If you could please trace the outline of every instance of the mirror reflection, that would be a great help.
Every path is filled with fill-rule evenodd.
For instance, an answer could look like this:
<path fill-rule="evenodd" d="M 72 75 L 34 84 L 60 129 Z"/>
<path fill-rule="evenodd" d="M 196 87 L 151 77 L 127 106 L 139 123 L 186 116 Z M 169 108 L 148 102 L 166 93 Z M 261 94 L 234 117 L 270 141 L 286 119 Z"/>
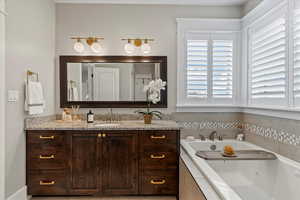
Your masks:
<path fill-rule="evenodd" d="M 160 78 L 160 63 L 67 63 L 68 96 L 68 101 L 146 101 L 146 94 L 143 90 L 144 86 L 148 84 L 151 80 Z"/>

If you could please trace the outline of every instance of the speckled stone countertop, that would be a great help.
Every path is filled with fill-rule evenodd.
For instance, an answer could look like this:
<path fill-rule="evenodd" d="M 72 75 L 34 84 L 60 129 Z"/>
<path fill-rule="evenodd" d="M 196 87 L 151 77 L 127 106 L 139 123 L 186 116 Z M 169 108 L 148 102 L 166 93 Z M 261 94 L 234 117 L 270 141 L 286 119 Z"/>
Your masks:
<path fill-rule="evenodd" d="M 25 131 L 26 130 L 81 130 L 179 130 L 180 128 L 176 122 L 175 121 L 159 120 L 155 120 L 149 125 L 143 124 L 145 123 L 141 120 L 137 121 L 137 120 L 115 122 L 111 124 L 103 121 L 96 121 L 92 124 L 88 124 L 87 122 L 83 121 L 66 122 L 59 120 L 51 120 L 47 121 L 37 121 L 36 123 L 32 122 L 30 123 L 26 123 Z"/>

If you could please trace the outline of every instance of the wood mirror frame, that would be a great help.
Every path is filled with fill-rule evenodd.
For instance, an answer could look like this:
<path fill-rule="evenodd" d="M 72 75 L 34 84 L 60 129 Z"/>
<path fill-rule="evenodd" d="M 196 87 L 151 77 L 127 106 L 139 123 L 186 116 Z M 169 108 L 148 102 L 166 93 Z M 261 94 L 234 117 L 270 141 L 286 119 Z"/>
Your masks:
<path fill-rule="evenodd" d="M 167 81 L 167 56 L 60 56 L 60 107 L 63 108 L 70 107 L 73 105 L 78 105 L 82 108 L 143 108 L 147 107 L 147 101 L 68 101 L 68 91 L 67 68 L 67 63 L 160 63 L 160 76 L 163 81 Z M 156 104 L 152 104 L 151 107 L 156 108 L 167 108 L 167 86 L 166 90 L 162 90 L 161 95 L 161 101 Z"/>

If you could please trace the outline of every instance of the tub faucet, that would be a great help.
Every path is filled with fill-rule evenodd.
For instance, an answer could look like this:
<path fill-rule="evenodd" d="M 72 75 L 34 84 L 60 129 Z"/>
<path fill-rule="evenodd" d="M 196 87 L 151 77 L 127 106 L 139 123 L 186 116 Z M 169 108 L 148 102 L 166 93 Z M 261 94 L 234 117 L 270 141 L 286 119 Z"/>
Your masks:
<path fill-rule="evenodd" d="M 217 135 L 217 131 L 212 131 L 209 136 L 209 139 L 213 141 L 215 140 L 215 136 L 216 138 L 218 134 Z"/>

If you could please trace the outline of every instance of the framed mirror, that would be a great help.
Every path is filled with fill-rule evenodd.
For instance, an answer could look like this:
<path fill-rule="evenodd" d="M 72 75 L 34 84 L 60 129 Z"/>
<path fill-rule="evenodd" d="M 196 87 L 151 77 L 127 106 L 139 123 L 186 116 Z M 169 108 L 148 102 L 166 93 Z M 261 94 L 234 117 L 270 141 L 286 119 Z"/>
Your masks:
<path fill-rule="evenodd" d="M 167 81 L 167 56 L 60 56 L 60 102 L 61 108 L 70 107 L 73 105 L 80 105 L 81 108 L 140 108 L 147 107 L 146 94 L 143 89 L 151 80 L 160 79 Z M 161 101 L 156 104 L 151 104 L 153 108 L 167 108 L 167 88 L 161 92 Z"/>

